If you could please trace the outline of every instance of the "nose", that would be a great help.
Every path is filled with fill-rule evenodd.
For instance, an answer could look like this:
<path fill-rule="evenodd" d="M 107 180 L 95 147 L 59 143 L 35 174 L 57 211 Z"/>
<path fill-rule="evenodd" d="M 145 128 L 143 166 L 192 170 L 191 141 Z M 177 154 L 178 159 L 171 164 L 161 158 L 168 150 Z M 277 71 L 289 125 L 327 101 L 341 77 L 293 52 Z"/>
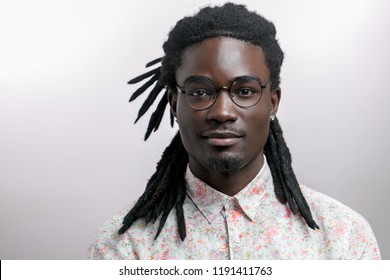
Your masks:
<path fill-rule="evenodd" d="M 215 102 L 212 107 L 208 109 L 207 119 L 210 121 L 215 121 L 219 123 L 222 123 L 230 121 L 233 122 L 237 120 L 237 107 L 233 102 L 229 95 L 228 91 L 225 89 L 221 89 L 217 95 Z"/>

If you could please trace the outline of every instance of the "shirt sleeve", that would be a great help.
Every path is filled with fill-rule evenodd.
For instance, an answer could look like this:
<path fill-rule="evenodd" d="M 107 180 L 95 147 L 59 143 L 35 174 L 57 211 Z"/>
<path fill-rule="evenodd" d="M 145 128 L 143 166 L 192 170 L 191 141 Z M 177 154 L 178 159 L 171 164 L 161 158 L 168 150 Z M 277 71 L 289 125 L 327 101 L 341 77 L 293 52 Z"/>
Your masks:
<path fill-rule="evenodd" d="M 108 260 L 121 259 L 120 255 L 117 249 L 117 243 L 119 238 L 114 230 L 114 228 L 107 223 L 105 223 L 99 227 L 94 239 L 88 248 L 87 253 L 87 259 L 94 260 Z"/>
<path fill-rule="evenodd" d="M 87 252 L 86 258 L 92 260 L 109 260 L 126 259 L 130 260 L 137 259 L 137 256 L 134 255 L 128 234 L 118 235 L 118 231 L 121 227 L 124 215 L 128 212 L 129 206 L 128 208 L 123 209 L 120 213 L 107 221 L 99 227 L 92 242 L 89 246 Z"/>
<path fill-rule="evenodd" d="M 373 232 L 368 222 L 362 217 L 361 218 L 353 221 L 353 225 L 352 234 L 350 235 L 349 250 L 349 255 L 348 259 L 373 260 L 380 260 L 381 258 L 379 247 Z"/>

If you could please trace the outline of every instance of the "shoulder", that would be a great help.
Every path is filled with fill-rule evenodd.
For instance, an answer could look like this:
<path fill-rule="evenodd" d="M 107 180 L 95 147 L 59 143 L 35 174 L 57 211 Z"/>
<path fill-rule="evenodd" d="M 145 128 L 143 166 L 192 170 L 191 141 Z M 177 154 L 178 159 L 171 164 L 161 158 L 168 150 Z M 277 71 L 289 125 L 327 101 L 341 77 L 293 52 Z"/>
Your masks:
<path fill-rule="evenodd" d="M 312 213 L 316 215 L 320 218 L 325 215 L 327 215 L 333 218 L 340 220 L 347 219 L 347 220 L 354 219 L 358 220 L 362 222 L 366 222 L 364 218 L 358 213 L 349 207 L 345 205 L 337 200 L 326 195 L 320 192 L 314 190 L 304 185 L 300 185 L 303 194 L 311 209 Z"/>
<path fill-rule="evenodd" d="M 364 217 L 349 207 L 331 197 L 307 187 L 308 186 L 301 185 L 302 192 L 306 200 L 309 205 L 314 219 L 319 226 L 322 233 L 329 240 L 340 241 L 343 243 L 345 252 L 344 253 L 345 258 L 352 259 L 360 258 L 379 259 L 380 257 L 378 246 L 373 232 L 369 224 Z"/>
<path fill-rule="evenodd" d="M 310 207 L 313 216 L 316 220 L 316 222 L 321 224 L 326 227 L 330 227 L 336 225 L 350 226 L 361 227 L 365 227 L 369 226 L 368 222 L 358 213 L 349 207 L 345 205 L 337 200 L 301 184 L 301 189 L 304 196 L 306 200 Z"/>
<path fill-rule="evenodd" d="M 88 249 L 87 256 L 88 259 L 123 259 L 123 252 L 121 252 L 119 244 L 122 242 L 122 236 L 118 235 L 118 231 L 122 225 L 123 219 L 133 206 L 134 202 L 118 212 L 116 215 L 109 219 L 104 223 L 100 225 L 95 235 L 94 239 L 90 245 Z"/>

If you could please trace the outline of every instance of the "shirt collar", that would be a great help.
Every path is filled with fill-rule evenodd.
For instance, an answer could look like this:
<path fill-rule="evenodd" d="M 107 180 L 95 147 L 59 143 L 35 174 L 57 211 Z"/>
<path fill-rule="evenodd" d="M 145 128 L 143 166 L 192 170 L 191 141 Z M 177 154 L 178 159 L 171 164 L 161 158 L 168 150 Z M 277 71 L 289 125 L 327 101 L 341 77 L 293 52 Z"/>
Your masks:
<path fill-rule="evenodd" d="M 193 174 L 189 167 L 187 167 L 185 178 L 187 185 L 187 193 L 197 207 L 207 220 L 211 223 L 221 211 L 227 202 L 233 198 L 236 200 L 243 211 L 252 221 L 255 221 L 256 214 L 261 204 L 261 202 L 265 194 L 270 187 L 269 186 L 272 182 L 270 170 L 264 155 L 264 163 L 262 168 L 252 181 L 238 193 L 232 197 L 215 190 Z"/>

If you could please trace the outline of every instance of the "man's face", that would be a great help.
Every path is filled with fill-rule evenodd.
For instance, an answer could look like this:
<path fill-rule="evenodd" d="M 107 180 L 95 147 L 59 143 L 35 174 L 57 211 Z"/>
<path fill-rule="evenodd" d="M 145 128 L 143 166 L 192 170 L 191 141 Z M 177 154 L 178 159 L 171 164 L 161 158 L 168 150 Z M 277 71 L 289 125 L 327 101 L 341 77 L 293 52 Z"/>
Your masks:
<path fill-rule="evenodd" d="M 236 105 L 229 96 L 227 90 L 219 90 L 214 105 L 205 110 L 196 110 L 189 106 L 186 100 L 185 95 L 179 92 L 173 94 L 171 101 L 172 110 L 177 118 L 183 144 L 189 155 L 189 164 L 191 169 L 196 175 L 205 172 L 219 172 L 225 174 L 232 174 L 240 170 L 251 168 L 259 170 L 263 163 L 263 149 L 268 136 L 270 116 L 276 112 L 280 96 L 280 89 L 270 92 L 270 82 L 263 90 L 262 97 L 256 105 L 248 108 L 242 108 Z M 224 37 L 218 37 L 206 40 L 187 49 L 182 58 L 181 65 L 176 72 L 176 80 L 180 88 L 184 86 L 189 77 L 205 77 L 212 81 L 216 88 L 229 87 L 233 80 L 238 77 L 245 76 L 258 77 L 263 85 L 269 80 L 270 74 L 261 48 L 236 39 Z"/>

